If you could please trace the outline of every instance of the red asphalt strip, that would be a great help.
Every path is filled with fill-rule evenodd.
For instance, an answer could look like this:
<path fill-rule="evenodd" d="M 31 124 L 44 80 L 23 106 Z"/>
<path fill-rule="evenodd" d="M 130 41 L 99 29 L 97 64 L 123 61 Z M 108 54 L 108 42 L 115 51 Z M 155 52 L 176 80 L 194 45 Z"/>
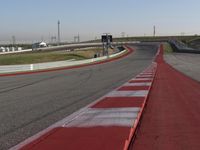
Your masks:
<path fill-rule="evenodd" d="M 21 150 L 122 150 L 125 143 L 125 141 L 128 137 L 129 136 L 130 128 L 126 127 L 118 127 L 112 126 L 114 127 L 101 127 L 79 128 L 62 128 L 62 127 L 54 129 L 51 131 L 47 133 L 35 141 L 21 148 Z"/>
<path fill-rule="evenodd" d="M 161 51 L 160 55 L 156 59 L 158 66 L 156 76 L 148 100 L 146 109 L 142 119 L 140 129 L 139 127 L 137 133 L 136 138 L 133 142 L 130 149 L 137 150 L 199 150 L 200 148 L 200 85 L 198 82 L 193 80 L 179 72 L 163 61 L 163 50 L 161 46 Z"/>
<path fill-rule="evenodd" d="M 144 102 L 144 99 L 146 98 L 142 97 L 106 97 L 100 101 L 96 104 L 91 107 L 92 108 L 119 108 L 124 107 L 122 108 L 127 107 L 141 107 Z"/>
<path fill-rule="evenodd" d="M 34 74 L 43 73 L 57 71 L 66 70 L 80 68 L 90 66 L 102 64 L 118 60 L 119 59 L 123 58 L 127 56 L 133 52 L 134 52 L 134 49 L 129 47 L 130 46 L 125 46 L 128 50 L 128 52 L 127 53 L 122 55 L 118 57 L 113 58 L 106 60 L 93 63 L 80 65 L 75 66 L 71 66 L 58 68 L 47 69 L 43 70 L 33 71 L 24 72 L 10 73 L 0 74 L 0 77 L 12 76 L 21 75 L 25 75 Z"/>

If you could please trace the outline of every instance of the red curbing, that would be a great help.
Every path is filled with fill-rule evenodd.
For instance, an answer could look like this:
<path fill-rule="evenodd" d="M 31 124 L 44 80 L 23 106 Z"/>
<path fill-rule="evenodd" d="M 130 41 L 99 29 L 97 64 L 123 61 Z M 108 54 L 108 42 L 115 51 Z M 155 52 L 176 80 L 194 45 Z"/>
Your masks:
<path fill-rule="evenodd" d="M 129 148 L 129 146 L 132 140 L 135 140 L 132 138 L 134 138 L 138 127 L 141 120 L 142 115 L 144 111 L 145 107 L 147 103 L 147 100 L 149 96 L 150 91 L 152 87 L 154 81 L 157 68 L 157 64 L 155 62 L 155 68 L 153 77 L 152 82 L 150 87 L 149 85 L 148 91 L 149 91 L 146 97 L 145 98 L 140 111 L 137 117 L 137 118 L 134 123 L 133 127 L 131 128 L 129 137 L 125 142 L 125 144 L 123 150 L 128 150 Z"/>
<path fill-rule="evenodd" d="M 144 113 L 145 106 L 146 106 L 149 95 L 149 92 L 148 94 L 145 98 L 143 105 L 142 103 L 142 108 L 137 117 L 137 119 L 134 124 L 133 128 L 131 129 L 129 138 L 130 139 L 126 140 L 125 145 L 123 150 L 128 150 L 131 143 L 134 139 L 135 135 L 136 137 L 136 132 L 142 117 L 143 111 Z M 149 90 L 150 91 L 153 85 L 153 83 L 155 79 L 155 75 L 157 71 L 157 63 L 155 63 L 156 62 L 162 58 L 159 57 L 163 57 L 159 54 L 162 53 L 163 53 L 163 45 L 161 44 L 158 49 L 157 53 L 156 54 L 156 55 L 154 62 L 155 60 L 154 64 L 156 65 L 155 73 L 152 81 L 151 87 L 150 85 Z"/>
<path fill-rule="evenodd" d="M 119 87 L 118 91 L 129 91 L 136 90 L 134 91 L 141 90 L 148 90 L 149 88 L 149 86 L 124 86 L 120 88 Z"/>
<path fill-rule="evenodd" d="M 35 71 L 19 72 L 14 73 L 10 73 L 0 74 L 0 77 L 12 76 L 23 75 L 28 75 L 33 74 L 44 73 L 49 72 L 60 71 L 64 70 L 75 69 L 85 67 L 97 65 L 106 63 L 118 60 L 122 58 L 124 58 L 130 54 L 134 52 L 134 49 L 128 46 L 124 46 L 128 51 L 128 52 L 120 56 L 116 57 L 106 60 L 93 63 L 86 64 L 80 65 L 72 66 L 57 68 L 48 69 Z"/>

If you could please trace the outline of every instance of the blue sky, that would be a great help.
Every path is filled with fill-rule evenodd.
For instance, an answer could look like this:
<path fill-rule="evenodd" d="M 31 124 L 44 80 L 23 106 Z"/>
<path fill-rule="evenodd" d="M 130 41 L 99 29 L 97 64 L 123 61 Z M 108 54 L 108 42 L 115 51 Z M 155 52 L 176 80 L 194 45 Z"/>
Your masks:
<path fill-rule="evenodd" d="M 177 35 L 182 33 L 187 34 L 200 34 L 200 0 L 124 0 L 0 0 L 0 42 L 7 41 L 11 41 L 11 37 L 15 34 L 17 41 L 39 41 L 42 39 L 49 41 L 51 36 L 57 35 L 57 23 L 58 19 L 61 21 L 62 41 L 73 41 L 73 36 L 79 33 L 82 40 L 94 39 L 97 35 L 98 38 L 102 33 L 108 32 L 116 36 L 121 36 L 121 32 L 125 32 L 126 36 L 135 36 L 152 35 L 154 25 L 156 25 L 157 35 Z"/>

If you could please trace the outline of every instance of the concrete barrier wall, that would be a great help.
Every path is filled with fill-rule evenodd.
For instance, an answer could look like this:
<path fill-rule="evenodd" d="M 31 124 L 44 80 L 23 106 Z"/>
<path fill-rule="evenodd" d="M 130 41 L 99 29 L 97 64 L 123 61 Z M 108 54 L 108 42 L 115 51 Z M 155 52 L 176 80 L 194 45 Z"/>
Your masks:
<path fill-rule="evenodd" d="M 169 41 L 169 43 L 173 49 L 174 52 L 187 53 L 195 53 L 200 54 L 200 50 L 198 50 L 188 47 L 182 43 L 177 41 Z"/>
<path fill-rule="evenodd" d="M 19 72 L 30 71 L 46 69 L 55 68 L 66 67 L 70 66 L 74 66 L 78 65 L 91 63 L 100 61 L 105 60 L 109 58 L 117 57 L 118 56 L 126 52 L 126 50 L 123 51 L 109 56 L 109 57 L 107 56 L 96 58 L 89 59 L 76 61 L 72 60 L 60 61 L 56 62 L 42 63 L 35 64 L 21 65 L 12 65 L 0 66 L 0 74 L 5 73 Z"/>

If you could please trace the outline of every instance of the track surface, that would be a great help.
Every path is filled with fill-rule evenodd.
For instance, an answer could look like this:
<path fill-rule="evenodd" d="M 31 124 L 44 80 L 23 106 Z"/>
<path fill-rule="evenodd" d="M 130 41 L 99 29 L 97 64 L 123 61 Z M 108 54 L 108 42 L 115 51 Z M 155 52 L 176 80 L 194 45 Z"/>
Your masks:
<path fill-rule="evenodd" d="M 158 68 L 156 77 L 151 91 L 149 97 L 146 110 L 143 116 L 142 122 L 138 132 L 137 137 L 133 144 L 131 149 L 138 150 L 196 150 L 200 150 L 200 141 L 199 143 L 200 135 L 200 120 L 199 116 L 200 112 L 200 84 L 177 71 L 169 65 L 164 62 L 161 55 L 158 60 Z"/>
<path fill-rule="evenodd" d="M 135 52 L 127 57 L 120 60 L 104 64 L 76 69 L 44 73 L 40 74 L 24 75 L 9 77 L 1 77 L 0 82 L 0 149 L 3 150 L 15 145 L 25 139 L 48 127 L 49 126 L 90 103 L 117 87 L 126 82 L 146 68 L 150 63 L 155 55 L 157 49 L 156 45 L 152 46 L 146 45 L 141 46 L 137 46 Z"/>
<path fill-rule="evenodd" d="M 194 79 L 199 81 L 200 83 L 200 54 L 196 54 L 180 53 L 173 53 L 165 55 L 165 59 L 167 63 L 168 63 L 178 70 L 182 72 L 188 76 Z"/>

